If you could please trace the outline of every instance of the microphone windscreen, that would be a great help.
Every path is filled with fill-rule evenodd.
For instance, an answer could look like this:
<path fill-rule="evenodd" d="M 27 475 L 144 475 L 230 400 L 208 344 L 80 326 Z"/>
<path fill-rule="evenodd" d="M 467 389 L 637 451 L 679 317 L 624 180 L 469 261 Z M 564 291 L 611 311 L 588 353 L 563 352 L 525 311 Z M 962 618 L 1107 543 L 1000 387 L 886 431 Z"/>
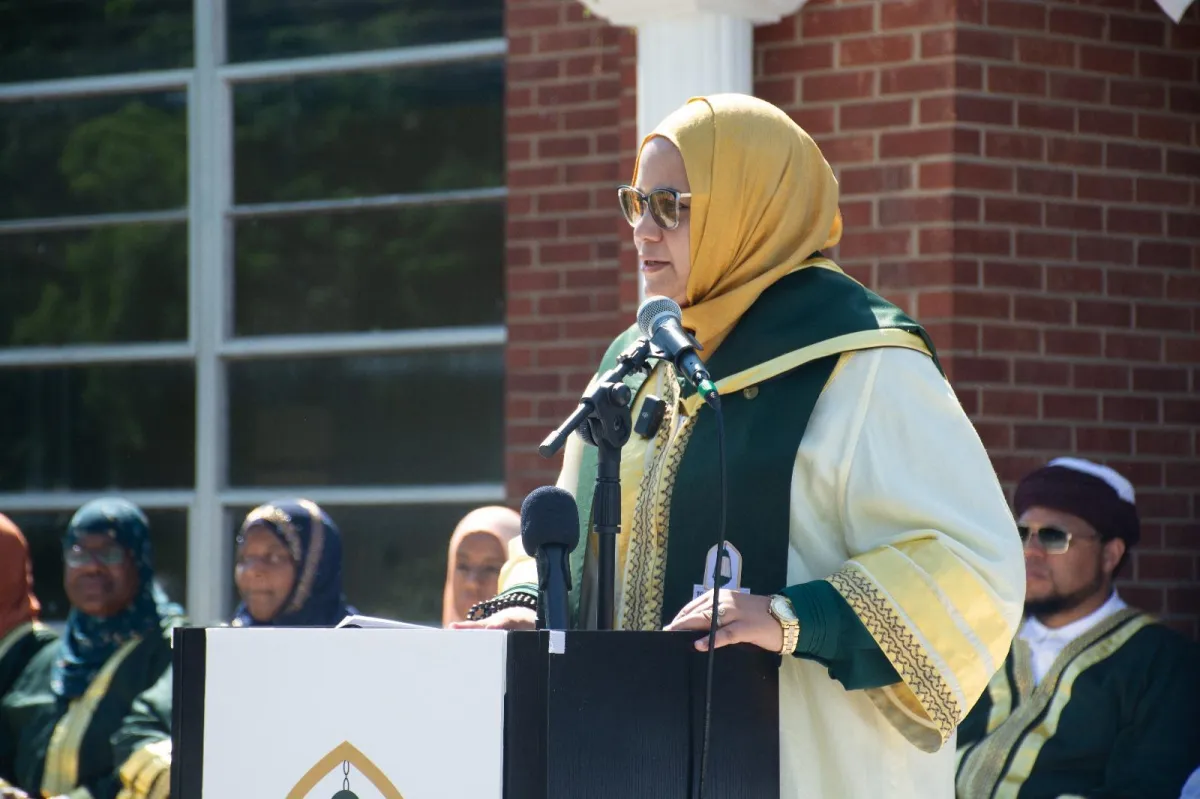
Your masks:
<path fill-rule="evenodd" d="M 637 316 L 638 325 L 642 335 L 648 338 L 653 336 L 663 316 L 682 320 L 682 312 L 679 305 L 669 298 L 661 296 L 653 296 L 647 298 L 639 308 Z"/>
<path fill-rule="evenodd" d="M 524 500 L 521 509 L 521 531 L 523 547 L 528 555 L 534 556 L 539 548 L 548 544 L 563 545 L 567 551 L 572 551 L 578 543 L 580 535 L 578 509 L 575 499 L 569 492 L 554 486 L 542 486 L 531 492 Z"/>

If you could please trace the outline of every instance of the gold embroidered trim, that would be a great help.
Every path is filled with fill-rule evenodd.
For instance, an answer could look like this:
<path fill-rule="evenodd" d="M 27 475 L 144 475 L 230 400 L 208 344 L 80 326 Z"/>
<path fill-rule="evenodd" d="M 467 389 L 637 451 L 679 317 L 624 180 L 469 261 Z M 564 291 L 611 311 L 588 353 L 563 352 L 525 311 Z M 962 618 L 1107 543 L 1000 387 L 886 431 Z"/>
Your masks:
<path fill-rule="evenodd" d="M 1014 672 L 1014 676 L 1019 702 L 1026 702 L 1030 697 L 1035 687 L 1032 664 L 1032 651 L 1028 643 L 1020 637 L 1016 637 L 1012 644 Z"/>
<path fill-rule="evenodd" d="M 42 790 L 49 796 L 65 794 L 75 788 L 78 782 L 79 750 L 96 709 L 107 693 L 117 669 L 140 642 L 140 638 L 135 638 L 127 642 L 108 659 L 82 696 L 71 702 L 68 711 L 55 726 L 46 752 Z"/>
<path fill-rule="evenodd" d="M 620 629 L 629 630 L 659 630 L 662 625 L 670 503 L 677 474 L 692 428 L 692 417 L 684 418 L 676 428 L 679 411 L 678 386 L 673 373 L 669 368 L 666 378 L 667 409 L 656 436 L 652 463 L 643 476 L 632 521 L 627 556 L 629 560 Z"/>
<path fill-rule="evenodd" d="M 936 728 L 943 744 L 952 735 L 960 720 L 960 708 L 948 685 L 929 656 L 920 645 L 912 631 L 881 590 L 852 564 L 826 578 L 842 595 L 896 669 L 903 682 L 909 687 Z"/>
<path fill-rule="evenodd" d="M 995 673 L 988 687 L 988 691 L 992 704 L 988 717 L 985 735 L 992 733 L 1008 718 L 1012 711 L 1013 705 L 1013 695 L 1006 669 L 1002 663 L 1001 668 Z"/>
<path fill-rule="evenodd" d="M 1037 725 L 1027 733 L 1012 757 L 1006 774 L 996 789 L 996 799 L 1016 799 L 1020 789 L 1029 777 L 1044 744 L 1057 733 L 1059 720 L 1065 707 L 1070 700 L 1074 682 L 1082 672 L 1106 659 L 1125 645 L 1130 638 L 1151 622 L 1149 617 L 1134 610 L 1134 617 L 1110 635 L 1096 643 L 1065 666 L 1046 711 Z"/>
<path fill-rule="evenodd" d="M 286 612 L 294 612 L 302 608 L 309 599 L 317 571 L 323 555 L 323 548 L 325 529 L 322 521 L 320 508 L 314 503 L 308 500 L 301 500 L 297 503 L 310 515 L 310 539 L 308 556 L 303 565 L 303 570 L 297 583 L 297 587 L 289 604 Z"/>
<path fill-rule="evenodd" d="M 1059 688 L 1058 684 L 1065 669 L 1098 641 L 1120 625 L 1141 614 L 1136 609 L 1126 608 L 1102 621 L 1066 646 L 1056 659 L 1042 681 L 1028 695 L 1028 701 L 1020 701 L 1010 716 L 994 734 L 980 740 L 966 758 L 956 783 L 959 796 L 992 797 L 1004 774 L 1010 760 L 1009 755 L 1042 715 Z M 1017 659 L 1014 665 L 1019 666 L 1021 660 Z"/>

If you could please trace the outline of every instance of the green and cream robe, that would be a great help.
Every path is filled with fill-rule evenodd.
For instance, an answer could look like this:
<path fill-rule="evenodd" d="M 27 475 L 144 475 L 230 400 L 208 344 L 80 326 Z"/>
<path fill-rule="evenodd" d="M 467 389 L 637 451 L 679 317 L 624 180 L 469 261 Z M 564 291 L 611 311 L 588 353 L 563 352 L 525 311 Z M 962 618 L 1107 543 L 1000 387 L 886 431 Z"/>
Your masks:
<path fill-rule="evenodd" d="M 1137 610 L 1126 608 L 1102 620 L 1067 645 L 1041 681 L 1034 685 L 1029 645 L 1018 637 L 1004 664 L 959 729 L 957 791 L 962 799 L 1056 799 L 1060 797 L 1177 799 L 1190 773 L 1200 764 L 1200 652 L 1197 645 Z"/>
<path fill-rule="evenodd" d="M 157 799 L 168 796 L 171 755 L 170 729 L 172 701 L 171 630 L 183 620 L 173 619 L 165 621 L 160 635 L 128 641 L 109 658 L 82 696 L 67 703 L 51 691 L 51 668 L 59 653 L 59 645 L 46 646 L 33 658 L 0 704 L 0 736 L 11 741 L 14 749 L 9 772 L 0 775 L 33 796 L 67 796 L 73 799 Z"/>
<path fill-rule="evenodd" d="M 802 623 L 796 658 L 785 658 L 780 675 L 782 796 L 952 797 L 955 729 L 1003 661 L 1019 620 L 1024 588 L 1023 554 L 1012 517 L 983 446 L 938 366 L 932 345 L 922 329 L 894 307 L 826 263 L 789 274 L 765 292 L 707 362 L 722 395 L 728 457 L 728 539 L 740 558 L 739 586 L 761 595 L 783 592 L 791 598 Z M 623 519 L 618 544 L 617 626 L 622 629 L 661 629 L 692 596 L 717 537 L 719 495 L 713 412 L 677 381 L 671 366 L 660 364 L 644 382 L 636 382 L 635 418 L 647 395 L 667 399 L 668 413 L 654 438 L 633 437 L 622 452 Z M 577 496 L 583 532 L 589 531 L 596 450 L 570 438 L 559 483 Z M 578 626 L 594 626 L 595 540 L 591 535 L 572 557 Z M 501 581 L 506 590 L 529 590 L 537 568 L 515 540 Z M 631 329 L 610 346 L 601 371 L 637 336 Z"/>
<path fill-rule="evenodd" d="M 54 632 L 39 622 L 31 621 L 20 625 L 0 639 L 0 699 L 6 696 L 12 686 L 38 652 L 55 641 L 57 637 Z M 12 763 L 15 752 L 15 737 L 5 734 L 0 727 L 0 790 L 8 785 L 4 777 L 12 772 Z"/>

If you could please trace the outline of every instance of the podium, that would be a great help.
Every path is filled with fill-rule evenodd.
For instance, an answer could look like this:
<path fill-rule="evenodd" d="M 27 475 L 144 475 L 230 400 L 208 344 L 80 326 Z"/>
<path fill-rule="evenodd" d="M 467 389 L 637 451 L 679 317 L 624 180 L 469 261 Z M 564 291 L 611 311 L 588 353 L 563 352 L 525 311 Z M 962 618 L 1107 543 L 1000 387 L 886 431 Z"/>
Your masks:
<path fill-rule="evenodd" d="M 368 629 L 274 629 L 188 628 L 174 631 L 173 761 L 170 792 L 173 799 L 376 799 L 612 799 L 691 799 L 696 796 L 705 708 L 706 655 L 693 650 L 694 632 L 519 632 Z M 716 652 L 711 711 L 707 799 L 761 799 L 779 796 L 778 656 L 740 644 Z"/>

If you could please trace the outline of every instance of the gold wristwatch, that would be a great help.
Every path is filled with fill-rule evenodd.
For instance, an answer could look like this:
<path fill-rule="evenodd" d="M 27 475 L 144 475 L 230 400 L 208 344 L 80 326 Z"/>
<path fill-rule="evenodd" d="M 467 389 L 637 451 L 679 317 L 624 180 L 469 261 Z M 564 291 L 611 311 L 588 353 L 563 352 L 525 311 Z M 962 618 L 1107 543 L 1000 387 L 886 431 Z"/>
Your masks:
<path fill-rule="evenodd" d="M 798 644 L 800 631 L 799 621 L 791 601 L 785 596 L 777 594 L 770 597 L 769 612 L 781 625 L 783 632 L 783 644 L 779 654 L 784 655 L 793 654 Z"/>

